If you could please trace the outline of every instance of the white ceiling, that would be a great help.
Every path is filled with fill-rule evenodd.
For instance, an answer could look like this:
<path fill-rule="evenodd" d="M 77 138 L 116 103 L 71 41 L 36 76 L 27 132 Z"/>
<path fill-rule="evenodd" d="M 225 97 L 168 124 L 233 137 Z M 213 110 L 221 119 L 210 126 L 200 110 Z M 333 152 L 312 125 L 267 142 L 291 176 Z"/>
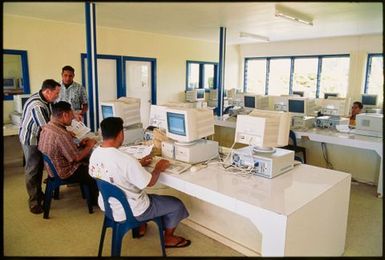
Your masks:
<path fill-rule="evenodd" d="M 244 39 L 239 37 L 240 32 L 252 33 L 270 38 L 270 41 L 278 41 L 354 35 L 378 34 L 383 32 L 383 16 L 382 3 L 350 2 L 242 2 L 185 3 L 179 2 L 168 3 L 96 2 L 96 16 L 97 26 L 111 27 L 169 35 L 215 42 L 219 42 L 219 30 L 221 26 L 227 28 L 227 44 L 238 44 L 256 42 L 256 40 Z M 19 2 L 13 3 L 5 2 L 3 11 L 5 15 L 14 15 L 84 24 L 85 18 L 84 3 L 46 2 L 37 3 L 27 2 Z M 309 26 L 274 16 L 275 7 L 277 3 L 313 17 L 314 26 Z"/>

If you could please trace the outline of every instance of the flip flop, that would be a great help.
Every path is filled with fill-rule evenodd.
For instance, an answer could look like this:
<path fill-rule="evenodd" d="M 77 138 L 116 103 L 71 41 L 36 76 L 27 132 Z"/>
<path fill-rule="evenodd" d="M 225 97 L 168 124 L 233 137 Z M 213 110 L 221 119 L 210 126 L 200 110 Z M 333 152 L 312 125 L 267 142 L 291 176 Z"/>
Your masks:
<path fill-rule="evenodd" d="M 188 247 L 191 243 L 191 241 L 189 240 L 184 239 L 180 241 L 177 244 L 173 245 L 165 245 L 165 248 L 181 248 Z"/>

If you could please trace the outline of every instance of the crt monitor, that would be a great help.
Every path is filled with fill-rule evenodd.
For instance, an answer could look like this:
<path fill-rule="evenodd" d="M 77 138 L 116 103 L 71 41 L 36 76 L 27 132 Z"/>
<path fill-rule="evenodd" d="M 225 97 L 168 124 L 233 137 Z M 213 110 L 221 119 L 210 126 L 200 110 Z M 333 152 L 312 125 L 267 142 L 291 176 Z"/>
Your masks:
<path fill-rule="evenodd" d="M 30 96 L 30 94 L 24 94 L 20 95 L 15 95 L 13 96 L 14 100 L 14 103 L 15 111 L 21 114 L 23 111 L 25 103 L 29 98 Z"/>
<path fill-rule="evenodd" d="M 376 107 L 377 105 L 377 95 L 371 94 L 362 94 L 361 97 L 361 102 L 363 106 L 368 107 Z"/>
<path fill-rule="evenodd" d="M 293 95 L 297 95 L 301 97 L 304 97 L 304 91 L 293 91 Z"/>
<path fill-rule="evenodd" d="M 164 129 L 166 129 L 167 125 L 166 120 L 166 106 L 156 105 L 151 105 L 150 112 L 149 125 L 152 126 Z"/>
<path fill-rule="evenodd" d="M 100 115 L 101 113 L 100 121 L 108 117 L 119 117 L 123 119 L 123 123 L 124 127 L 125 127 L 139 123 L 141 123 L 140 110 L 140 99 L 121 99 L 123 100 L 104 101 L 100 103 Z"/>
<path fill-rule="evenodd" d="M 328 99 L 330 97 L 338 97 L 339 96 L 338 93 L 335 93 L 327 92 L 325 93 L 324 94 L 324 99 Z"/>
<path fill-rule="evenodd" d="M 212 110 L 207 109 L 187 108 L 166 108 L 166 114 L 167 124 L 166 133 L 167 137 L 181 143 L 188 143 L 214 134 L 214 116 Z"/>
<path fill-rule="evenodd" d="M 306 115 L 305 106 L 305 99 L 295 99 L 289 98 L 288 103 L 288 112 L 290 112 L 294 115 L 300 116 L 304 116 Z"/>
<path fill-rule="evenodd" d="M 190 102 L 203 101 L 205 100 L 205 89 L 191 89 L 193 90 L 188 90 L 186 91 L 186 95 L 185 97 L 186 101 Z"/>
<path fill-rule="evenodd" d="M 290 113 L 279 111 L 273 111 L 254 109 L 249 115 L 238 115 L 237 120 L 235 138 L 235 142 L 259 147 L 275 147 L 286 146 L 288 143 L 291 119 Z"/>

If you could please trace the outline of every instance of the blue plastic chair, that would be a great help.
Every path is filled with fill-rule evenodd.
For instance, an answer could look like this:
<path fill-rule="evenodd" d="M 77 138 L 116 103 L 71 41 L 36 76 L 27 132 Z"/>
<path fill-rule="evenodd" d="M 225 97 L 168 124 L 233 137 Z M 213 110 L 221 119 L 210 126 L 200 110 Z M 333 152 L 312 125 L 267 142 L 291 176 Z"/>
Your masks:
<path fill-rule="evenodd" d="M 47 163 L 50 168 L 51 172 L 54 176 L 54 177 L 49 176 L 46 185 L 43 208 L 44 210 L 43 218 L 48 220 L 49 216 L 50 208 L 52 198 L 59 199 L 59 187 L 63 185 L 73 184 L 79 182 L 64 180 L 59 177 L 55 167 L 52 162 L 50 158 L 45 154 L 43 154 L 43 160 Z M 90 190 L 88 186 L 89 185 L 81 184 L 80 185 L 83 199 L 86 198 L 89 212 L 91 214 L 93 213 L 92 200 L 91 202 Z"/>
<path fill-rule="evenodd" d="M 294 151 L 296 153 L 302 153 L 303 157 L 303 161 L 301 157 L 295 155 L 295 160 L 301 161 L 301 162 L 306 164 L 306 148 L 302 147 L 297 145 L 297 141 L 296 136 L 294 131 L 290 130 L 289 135 L 289 140 L 290 140 L 292 144 L 286 145 L 288 146 L 282 147 L 282 148 Z"/>
<path fill-rule="evenodd" d="M 103 224 L 100 242 L 99 244 L 98 257 L 101 257 L 103 248 L 103 244 L 106 230 L 108 227 L 112 228 L 112 237 L 111 256 L 120 256 L 121 252 L 121 248 L 122 240 L 124 236 L 128 231 L 132 229 L 132 234 L 133 238 L 139 238 L 139 227 L 143 224 L 149 221 L 154 221 L 158 225 L 160 241 L 163 257 L 166 257 L 163 229 L 164 231 L 161 217 L 157 217 L 149 220 L 141 222 L 136 220 L 128 203 L 125 193 L 117 186 L 103 180 L 95 178 L 100 192 L 102 196 L 104 204 L 105 210 L 105 216 Z M 124 210 L 126 217 L 126 221 L 118 222 L 114 220 L 111 207 L 108 201 L 110 198 L 114 198 L 120 202 Z"/>

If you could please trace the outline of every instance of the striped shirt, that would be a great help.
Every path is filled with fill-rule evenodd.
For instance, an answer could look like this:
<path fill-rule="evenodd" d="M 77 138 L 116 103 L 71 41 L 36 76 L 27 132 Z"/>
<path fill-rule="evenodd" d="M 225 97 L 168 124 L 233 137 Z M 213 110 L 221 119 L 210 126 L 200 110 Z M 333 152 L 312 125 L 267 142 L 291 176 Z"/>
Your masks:
<path fill-rule="evenodd" d="M 67 89 L 62 81 L 61 85 L 60 92 L 58 99 L 57 98 L 56 102 L 63 101 L 70 103 L 73 110 L 82 110 L 83 105 L 88 103 L 85 87 L 74 81 L 73 82 Z"/>
<path fill-rule="evenodd" d="M 22 115 L 21 122 L 19 130 L 19 139 L 21 144 L 26 145 L 37 145 L 41 128 L 43 125 L 47 124 L 50 119 L 51 113 L 51 103 L 47 102 L 42 94 L 41 89 L 39 92 L 32 95 L 25 103 Z"/>
<path fill-rule="evenodd" d="M 60 178 L 65 179 L 71 176 L 76 170 L 80 166 L 81 162 L 75 162 L 75 159 L 80 152 L 77 147 L 71 135 L 61 123 L 55 120 L 51 120 L 49 123 L 42 127 L 38 148 L 41 152 L 47 155 L 51 160 L 57 171 Z M 46 167 L 50 176 L 54 176 L 50 171 L 49 167 Z"/>

